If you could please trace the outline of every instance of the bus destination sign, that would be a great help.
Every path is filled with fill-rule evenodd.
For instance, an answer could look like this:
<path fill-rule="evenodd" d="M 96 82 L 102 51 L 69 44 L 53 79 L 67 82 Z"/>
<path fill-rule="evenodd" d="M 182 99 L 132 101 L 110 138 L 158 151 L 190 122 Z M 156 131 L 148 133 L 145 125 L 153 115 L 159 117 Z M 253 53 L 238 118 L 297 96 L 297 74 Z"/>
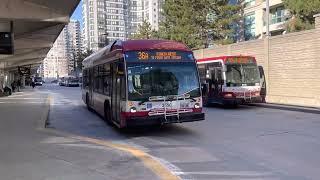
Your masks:
<path fill-rule="evenodd" d="M 254 59 L 249 57 L 231 57 L 233 58 L 228 58 L 226 61 L 226 63 L 231 64 L 248 64 L 255 63 Z"/>
<path fill-rule="evenodd" d="M 178 55 L 177 52 L 156 52 L 151 54 L 148 52 L 138 52 L 138 59 L 141 60 L 149 60 L 147 59 L 156 60 L 180 60 L 182 59 L 181 55 Z"/>
<path fill-rule="evenodd" d="M 172 51 L 159 51 L 153 50 L 151 51 L 139 51 L 127 52 L 126 55 L 126 59 L 129 61 L 182 61 L 180 60 L 187 61 L 191 61 L 189 60 L 195 61 L 191 52 Z"/>

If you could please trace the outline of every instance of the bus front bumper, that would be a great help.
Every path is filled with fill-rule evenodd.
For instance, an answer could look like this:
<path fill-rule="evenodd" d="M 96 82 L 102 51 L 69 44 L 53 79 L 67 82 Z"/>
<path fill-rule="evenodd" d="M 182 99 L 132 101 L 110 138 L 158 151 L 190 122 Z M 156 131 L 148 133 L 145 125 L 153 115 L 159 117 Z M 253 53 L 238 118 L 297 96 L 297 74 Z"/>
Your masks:
<path fill-rule="evenodd" d="M 126 123 L 128 127 L 133 126 L 139 126 L 156 125 L 167 124 L 178 123 L 191 122 L 196 121 L 200 121 L 205 120 L 205 115 L 206 114 L 198 112 L 200 113 L 183 113 L 179 115 L 179 119 L 177 116 L 170 116 L 165 119 L 164 115 L 151 116 L 143 117 L 127 117 L 126 119 Z"/>
<path fill-rule="evenodd" d="M 222 103 L 226 105 L 244 104 L 257 103 L 261 103 L 262 101 L 262 99 L 259 95 L 259 97 L 243 98 L 236 98 L 226 99 L 226 98 L 221 101 L 223 101 Z"/>

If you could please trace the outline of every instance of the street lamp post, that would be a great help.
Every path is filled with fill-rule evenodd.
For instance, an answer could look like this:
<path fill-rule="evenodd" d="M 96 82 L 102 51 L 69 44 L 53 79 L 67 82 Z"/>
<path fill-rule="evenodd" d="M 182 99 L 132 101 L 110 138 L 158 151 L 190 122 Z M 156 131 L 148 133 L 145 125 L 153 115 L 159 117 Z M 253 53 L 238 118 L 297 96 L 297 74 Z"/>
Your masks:
<path fill-rule="evenodd" d="M 266 36 L 269 37 L 270 35 L 269 24 L 270 26 L 269 17 L 270 13 L 270 9 L 269 0 L 266 0 Z"/>

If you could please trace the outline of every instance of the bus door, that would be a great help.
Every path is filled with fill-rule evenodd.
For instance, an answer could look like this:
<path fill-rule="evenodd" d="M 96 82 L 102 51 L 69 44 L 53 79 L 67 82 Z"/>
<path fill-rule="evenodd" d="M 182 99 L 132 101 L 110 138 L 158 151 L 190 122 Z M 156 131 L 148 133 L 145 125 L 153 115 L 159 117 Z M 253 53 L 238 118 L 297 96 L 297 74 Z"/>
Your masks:
<path fill-rule="evenodd" d="M 94 70 L 95 69 L 91 68 L 87 71 L 89 71 L 88 74 L 88 81 L 89 79 L 88 85 L 89 83 L 88 89 L 88 93 L 89 97 L 88 98 L 88 102 L 91 107 L 93 106 L 93 105 L 92 101 L 93 102 L 92 98 L 93 100 L 93 96 L 94 80 Z"/>
<path fill-rule="evenodd" d="M 212 67 L 209 67 L 207 71 L 207 79 L 209 86 L 209 97 L 212 98 L 219 98 L 220 95 L 222 91 L 223 80 L 222 71 L 222 67 L 216 66 Z"/>
<path fill-rule="evenodd" d="M 120 124 L 121 103 L 121 97 L 122 91 L 126 90 L 124 89 L 126 88 L 122 87 L 123 82 L 124 78 L 124 66 L 123 62 L 119 62 L 117 63 L 113 63 L 112 66 L 112 86 L 111 103 L 112 119 L 119 124 Z"/>

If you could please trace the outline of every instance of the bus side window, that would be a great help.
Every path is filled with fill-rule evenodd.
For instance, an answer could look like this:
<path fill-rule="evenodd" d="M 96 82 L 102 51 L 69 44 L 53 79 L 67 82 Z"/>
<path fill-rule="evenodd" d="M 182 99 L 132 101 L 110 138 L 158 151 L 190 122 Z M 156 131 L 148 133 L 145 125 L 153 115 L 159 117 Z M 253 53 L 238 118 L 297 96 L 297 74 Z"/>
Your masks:
<path fill-rule="evenodd" d="M 104 74 L 104 70 L 105 72 L 104 67 L 103 65 L 99 65 L 99 69 L 98 84 L 99 82 L 98 91 L 99 93 L 103 93 L 103 82 L 104 78 L 103 80 Z"/>
<path fill-rule="evenodd" d="M 108 96 L 110 95 L 111 79 L 111 70 L 110 65 L 111 64 L 107 63 L 103 65 L 105 66 L 104 67 L 105 73 L 103 77 L 103 83 L 104 81 L 103 85 L 104 89 L 103 88 L 103 93 Z"/>
<path fill-rule="evenodd" d="M 83 77 L 82 75 L 83 79 L 82 81 L 83 81 L 82 87 L 85 88 L 87 85 L 88 87 L 87 82 L 87 78 L 88 74 L 87 73 L 87 69 L 83 70 Z"/>
<path fill-rule="evenodd" d="M 218 84 L 223 84 L 222 72 L 221 68 L 217 68 L 215 69 L 216 75 L 216 80 Z"/>
<path fill-rule="evenodd" d="M 94 81 L 93 79 L 94 83 L 94 88 L 93 88 L 95 92 L 97 92 L 99 88 L 99 77 L 98 79 L 99 75 L 99 70 L 98 66 L 95 66 L 94 69 L 94 74 L 93 72 L 94 76 Z"/>

